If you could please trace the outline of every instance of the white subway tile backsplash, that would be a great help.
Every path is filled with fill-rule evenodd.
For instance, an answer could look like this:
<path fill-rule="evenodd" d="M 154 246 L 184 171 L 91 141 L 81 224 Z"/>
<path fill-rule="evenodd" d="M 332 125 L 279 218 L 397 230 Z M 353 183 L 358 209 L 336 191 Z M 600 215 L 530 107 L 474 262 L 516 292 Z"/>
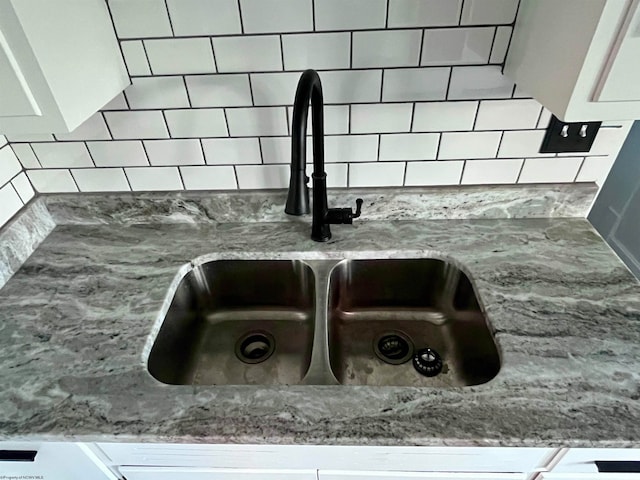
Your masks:
<path fill-rule="evenodd" d="M 38 170 L 31 170 L 27 171 L 27 175 L 35 190 L 40 193 L 65 193 L 78 192 L 78 189 L 72 176 L 69 170 L 65 169 L 42 169 Z"/>
<path fill-rule="evenodd" d="M 356 30 L 378 28 L 385 28 L 387 0 L 314 0 L 315 4 L 315 26 L 316 30 Z"/>
<path fill-rule="evenodd" d="M 389 0 L 388 15 L 388 28 L 447 26 L 457 25 L 460 17 L 460 11 L 463 0 Z"/>
<path fill-rule="evenodd" d="M 550 122 L 552 115 L 552 114 L 548 109 L 544 108 L 543 107 L 539 120 L 537 124 L 537 128 L 539 128 L 546 129 L 548 126 Z"/>
<path fill-rule="evenodd" d="M 122 168 L 97 168 L 95 169 L 72 169 L 71 172 L 80 191 L 83 192 L 116 192 L 129 191 L 130 189 Z"/>
<path fill-rule="evenodd" d="M 121 42 L 122 51 L 129 75 L 133 76 L 140 75 L 150 75 L 151 73 L 142 40 L 133 40 L 131 41 L 125 41 Z"/>
<path fill-rule="evenodd" d="M 380 160 L 436 160 L 440 135 L 435 133 L 424 133 L 418 134 L 407 134 L 383 135 L 380 138 Z"/>
<path fill-rule="evenodd" d="M 467 101 L 465 102 L 445 102 L 419 103 L 415 105 L 415 109 L 413 123 L 413 132 L 422 132 L 457 131 L 472 130 L 478 108 L 478 102 Z"/>
<path fill-rule="evenodd" d="M 12 182 L 13 186 L 24 204 L 28 203 L 35 195 L 35 192 L 25 172 L 21 172 Z"/>
<path fill-rule="evenodd" d="M 317 69 L 335 69 L 350 68 L 350 32 L 339 32 L 337 33 L 323 33 L 305 34 L 283 35 L 282 40 L 284 63 L 285 70 L 302 70 L 310 68 Z"/>
<path fill-rule="evenodd" d="M 22 165 L 26 169 L 33 169 L 42 168 L 37 158 L 34 153 L 30 144 L 14 144 L 9 148 L 12 148 L 18 159 Z"/>
<path fill-rule="evenodd" d="M 518 8 L 519 0 L 465 0 L 461 20 L 461 25 L 509 24 L 514 22 L 516 14 Z"/>
<path fill-rule="evenodd" d="M 518 183 L 566 183 L 573 182 L 583 161 L 583 157 L 565 157 L 563 158 L 546 158 L 526 159 L 519 179 Z"/>
<path fill-rule="evenodd" d="M 399 186 L 403 185 L 405 168 L 406 163 L 402 162 L 383 163 L 380 162 L 376 163 L 354 163 L 349 166 L 349 187 L 371 187 L 394 186 Z"/>
<path fill-rule="evenodd" d="M 599 185 L 602 186 L 608 175 L 617 156 L 611 155 L 610 156 L 598 157 L 589 157 L 585 158 L 577 178 L 576 182 L 595 182 Z"/>
<path fill-rule="evenodd" d="M 495 184 L 512 184 L 516 183 L 524 161 L 523 159 L 500 159 L 498 160 L 468 160 L 466 163 L 462 180 L 462 184 L 468 185 Z"/>
<path fill-rule="evenodd" d="M 382 102 L 415 101 L 444 100 L 446 96 L 450 74 L 450 68 L 446 67 L 444 68 L 423 68 L 395 69 L 385 70 L 382 95 Z"/>
<path fill-rule="evenodd" d="M 349 105 L 330 105 L 324 107 L 323 111 L 324 115 L 324 129 L 325 135 L 345 134 L 349 133 Z M 307 130 L 308 135 L 310 135 L 312 131 L 311 108 L 308 115 Z M 290 126 L 292 123 L 293 111 L 293 107 L 287 107 Z"/>
<path fill-rule="evenodd" d="M 344 71 L 334 71 L 322 72 L 319 74 L 322 82 L 324 98 L 325 103 L 331 104 L 367 102 L 378 102 L 380 99 L 380 95 L 382 79 L 382 70 L 346 70 Z"/>
<path fill-rule="evenodd" d="M 22 164 L 33 176 L 37 189 L 47 192 L 125 190 L 285 188 L 288 184 L 291 147 L 292 106 L 301 72 L 312 67 L 320 72 L 324 96 L 325 157 L 329 186 L 356 186 L 490 184 L 542 181 L 603 181 L 628 132 L 631 122 L 605 123 L 587 159 L 572 154 L 544 155 L 537 153 L 551 114 L 500 72 L 511 38 L 518 0 L 106 0 L 133 84 L 72 133 L 53 135 L 41 134 L 8 136 L 19 162 L 0 164 L 0 175 L 15 175 L 10 180 L 24 202 L 31 198 L 29 178 L 18 172 Z M 312 160 L 311 118 L 307 123 L 307 157 Z M 42 166 L 31 146 L 43 156 Z M 7 142 L 0 134 L 0 148 Z"/>
<path fill-rule="evenodd" d="M 266 137 L 260 139 L 260 143 L 262 154 L 263 163 L 268 164 L 276 164 L 291 163 L 291 137 Z M 312 158 L 311 138 L 307 137 L 307 150 L 308 164 Z"/>
<path fill-rule="evenodd" d="M 465 161 L 426 161 L 424 162 L 408 162 L 407 167 L 405 186 L 428 186 L 455 185 L 459 184 Z"/>
<path fill-rule="evenodd" d="M 249 76 L 245 74 L 217 74 L 215 75 L 207 75 L 187 76 L 185 79 L 190 99 L 193 107 L 215 107 L 252 106 L 251 90 L 249 82 Z"/>
<path fill-rule="evenodd" d="M 279 36 L 262 36 L 232 37 L 221 37 L 213 39 L 213 46 L 215 53 L 217 67 L 219 72 L 235 72 L 278 71 L 283 69 L 281 54 L 281 48 Z"/>
<path fill-rule="evenodd" d="M 154 166 L 187 165 L 195 165 L 204 164 L 204 158 L 201 145 L 199 139 L 174 139 L 170 140 L 150 140 L 144 141 L 144 145 L 150 164 Z"/>
<path fill-rule="evenodd" d="M 438 159 L 466 159 L 495 158 L 501 138 L 501 132 L 451 132 L 442 134 Z"/>
<path fill-rule="evenodd" d="M 422 34 L 421 30 L 388 30 L 386 31 L 364 32 L 355 32 L 353 36 L 352 55 L 352 64 L 354 68 L 401 67 L 417 66 L 419 61 L 420 45 Z"/>
<path fill-rule="evenodd" d="M 22 167 L 13 150 L 9 147 L 0 148 L 0 185 L 4 185 L 6 183 L 22 171 Z"/>
<path fill-rule="evenodd" d="M 286 112 L 286 107 L 261 107 L 259 108 L 239 108 L 229 109 L 226 111 L 230 135 L 236 137 L 269 136 L 288 135 Z"/>
<path fill-rule="evenodd" d="M 505 130 L 528 129 L 536 128 L 542 107 L 536 100 L 522 99 L 524 100 L 483 100 L 480 104 L 475 127 L 476 130 Z"/>
<path fill-rule="evenodd" d="M 312 0 L 239 0 L 242 14 L 242 20 L 244 27 L 244 33 L 248 34 L 255 33 L 272 33 L 306 31 L 313 31 L 312 6 Z"/>
<path fill-rule="evenodd" d="M 139 111 L 117 112 L 104 112 L 104 114 L 110 131 L 114 139 L 135 139 L 158 138 L 164 138 L 168 137 L 168 131 L 161 111 Z"/>
<path fill-rule="evenodd" d="M 8 142 L 8 141 L 4 135 L 0 135 L 0 148 L 4 147 Z"/>
<path fill-rule="evenodd" d="M 504 62 L 509 45 L 512 34 L 512 27 L 498 27 L 496 30 L 496 34 L 490 58 L 490 63 L 495 63 L 500 64 Z"/>
<path fill-rule="evenodd" d="M 340 162 L 373 162 L 377 160 L 379 139 L 377 135 L 344 135 L 340 136 L 331 136 L 325 137 L 325 161 L 329 163 Z"/>
<path fill-rule="evenodd" d="M 93 159 L 97 167 L 113 167 L 136 166 L 145 166 L 149 165 L 143 146 L 141 141 L 112 141 L 108 142 L 104 141 L 102 142 L 88 142 L 87 145 Z"/>
<path fill-rule="evenodd" d="M 495 29 L 490 27 L 475 28 L 437 29 L 425 30 L 422 50 L 421 65 L 425 66 L 471 64 L 486 64 L 489 60 Z"/>
<path fill-rule="evenodd" d="M 125 168 L 126 175 L 133 191 L 163 191 L 182 190 L 183 187 L 177 167 L 134 167 L 130 168 Z"/>
<path fill-rule="evenodd" d="M 124 96 L 124 93 L 120 93 L 115 97 L 107 104 L 102 108 L 102 111 L 117 110 L 124 110 L 128 109 L 128 105 Z"/>
<path fill-rule="evenodd" d="M 254 101 L 256 106 L 283 105 L 293 105 L 297 84 L 301 74 L 297 72 L 282 72 L 280 73 L 250 74 L 250 78 Z"/>
<path fill-rule="evenodd" d="M 60 141 L 94 140 L 108 140 L 112 138 L 108 130 L 102 114 L 99 112 L 92 116 L 73 131 L 74 132 L 63 134 L 56 134 L 56 139 Z"/>
<path fill-rule="evenodd" d="M 601 128 L 598 133 L 590 150 L 589 155 L 607 155 L 612 153 L 616 156 L 628 134 L 628 128 Z"/>
<path fill-rule="evenodd" d="M 351 133 L 384 133 L 407 132 L 410 130 L 412 113 L 412 104 L 406 103 L 404 104 L 383 104 L 361 105 L 353 105 L 351 111 Z"/>
<path fill-rule="evenodd" d="M 216 71 L 211 43 L 208 38 L 182 38 L 178 39 L 165 39 L 145 40 L 145 46 L 151 69 L 154 75 L 201 73 L 210 73 Z"/>
<path fill-rule="evenodd" d="M 179 168 L 183 179 L 186 190 L 234 190 L 238 188 L 237 186 L 234 168 L 233 166 L 188 166 Z"/>
<path fill-rule="evenodd" d="M 349 168 L 347 164 L 326 164 L 325 167 L 325 171 L 327 175 L 327 187 L 332 188 L 344 188 L 348 186 L 348 174 Z"/>
<path fill-rule="evenodd" d="M 84 143 L 40 143 L 32 145 L 33 149 L 41 164 L 45 168 L 58 168 L 81 167 L 93 167 L 94 165 Z"/>
<path fill-rule="evenodd" d="M 164 0 L 108 0 L 108 4 L 113 18 L 116 31 L 119 38 L 163 37 L 168 37 L 172 36 L 172 30 Z"/>
<path fill-rule="evenodd" d="M 498 154 L 498 158 L 509 158 L 538 157 L 553 156 L 553 154 L 543 154 L 539 153 L 540 148 L 546 131 L 507 131 L 504 134 Z"/>
<path fill-rule="evenodd" d="M 257 164 L 261 163 L 261 158 L 259 140 L 256 138 L 232 138 L 228 139 L 203 139 L 202 143 L 206 161 L 207 164 L 231 165 L 246 164 Z"/>
<path fill-rule="evenodd" d="M 30 142 L 30 143 L 55 141 L 53 135 L 49 134 L 25 134 L 21 135 L 7 135 L 6 137 L 9 142 L 14 143 Z"/>
<path fill-rule="evenodd" d="M 164 112 L 171 137 L 178 138 L 220 137 L 228 136 L 227 128 L 223 109 L 184 109 L 180 110 L 171 110 Z"/>
<path fill-rule="evenodd" d="M 0 225 L 4 225 L 8 221 L 24 206 L 20 198 L 10 183 L 6 185 L 0 188 L 0 205 L 3 205 L 0 209 Z"/>
<path fill-rule="evenodd" d="M 166 0 L 175 36 L 184 36 L 240 34 L 242 30 L 237 0 Z"/>
<path fill-rule="evenodd" d="M 289 183 L 290 169 L 290 165 L 243 165 L 235 167 L 239 186 L 240 189 L 278 189 L 287 188 Z"/>
<path fill-rule="evenodd" d="M 510 98 L 513 88 L 513 83 L 506 77 L 502 75 L 500 66 L 472 66 L 468 67 L 453 67 L 448 98 L 452 100 L 475 99 L 506 98 Z"/>
<path fill-rule="evenodd" d="M 178 108 L 189 107 L 189 102 L 183 78 L 181 77 L 163 77 L 134 78 L 131 85 L 124 91 L 131 109 L 149 109 Z"/>

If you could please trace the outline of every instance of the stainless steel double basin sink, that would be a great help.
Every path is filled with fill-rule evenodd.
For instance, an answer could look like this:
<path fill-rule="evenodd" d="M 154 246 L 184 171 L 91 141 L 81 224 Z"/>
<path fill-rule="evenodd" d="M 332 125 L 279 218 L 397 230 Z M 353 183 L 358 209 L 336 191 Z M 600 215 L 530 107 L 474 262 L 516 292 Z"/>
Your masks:
<path fill-rule="evenodd" d="M 160 382 L 173 385 L 332 385 L 415 386 L 451 388 L 483 384 L 496 376 L 500 368 L 500 358 L 489 323 L 469 277 L 453 263 L 433 258 L 418 259 L 336 260 L 215 260 L 193 267 L 181 280 L 148 357 L 148 371 Z M 414 364 L 427 348 L 439 357 L 441 369 L 426 376 Z"/>

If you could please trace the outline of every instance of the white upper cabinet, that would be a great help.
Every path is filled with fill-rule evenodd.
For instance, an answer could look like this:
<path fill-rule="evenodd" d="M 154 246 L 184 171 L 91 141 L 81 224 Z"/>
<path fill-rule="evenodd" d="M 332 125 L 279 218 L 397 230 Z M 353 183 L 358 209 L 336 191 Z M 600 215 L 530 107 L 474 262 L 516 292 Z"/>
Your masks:
<path fill-rule="evenodd" d="M 129 84 L 129 80 L 106 5 L 105 0 L 0 0 L 0 102 L 0 134 L 66 133 L 72 131 L 111 100 Z"/>
<path fill-rule="evenodd" d="M 640 119 L 640 24 L 640 0 L 522 0 L 504 73 L 562 120 L 568 122 Z"/>

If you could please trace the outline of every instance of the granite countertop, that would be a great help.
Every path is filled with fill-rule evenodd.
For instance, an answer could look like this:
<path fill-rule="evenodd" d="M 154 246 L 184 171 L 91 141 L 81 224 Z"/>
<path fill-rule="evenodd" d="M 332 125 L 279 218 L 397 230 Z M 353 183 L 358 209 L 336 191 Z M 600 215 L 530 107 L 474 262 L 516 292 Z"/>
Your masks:
<path fill-rule="evenodd" d="M 301 444 L 559 446 L 640 446 L 640 286 L 584 218 L 502 218 L 446 219 L 364 220 L 353 226 L 333 226 L 334 240 L 322 245 L 309 240 L 310 220 L 221 222 L 208 210 L 209 221 L 177 222 L 175 213 L 197 217 L 184 203 L 162 216 L 174 221 L 147 223 L 116 221 L 119 214 L 142 208 L 150 217 L 150 203 L 137 200 L 122 204 L 110 197 L 111 213 L 83 222 L 79 212 L 101 202 L 85 200 L 82 208 L 67 207 L 78 200 L 50 199 L 44 207 L 57 224 L 0 291 L 0 439 Z M 181 267 L 203 254 L 224 258 L 370 258 L 444 256 L 455 259 L 469 272 L 483 301 L 501 353 L 502 369 L 495 379 L 482 386 L 448 389 L 327 386 L 170 386 L 159 383 L 146 370 L 145 346 L 166 302 L 165 298 Z M 375 207 L 368 198 L 364 206 Z"/>

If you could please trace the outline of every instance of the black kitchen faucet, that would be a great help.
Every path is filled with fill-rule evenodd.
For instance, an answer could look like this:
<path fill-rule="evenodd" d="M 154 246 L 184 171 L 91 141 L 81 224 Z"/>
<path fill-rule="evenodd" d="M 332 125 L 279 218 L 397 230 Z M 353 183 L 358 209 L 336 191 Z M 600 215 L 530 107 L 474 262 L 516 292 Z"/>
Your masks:
<path fill-rule="evenodd" d="M 324 136 L 323 113 L 323 98 L 321 81 L 318 73 L 314 70 L 309 69 L 302 73 L 298 83 L 294 103 L 292 126 L 292 148 L 290 181 L 288 195 L 285 210 L 287 214 L 299 216 L 310 212 L 309 203 L 308 177 L 306 175 L 306 139 L 309 103 L 311 102 L 312 110 L 313 171 L 312 178 L 313 200 L 313 213 L 311 239 L 320 242 L 331 240 L 330 224 L 352 224 L 353 219 L 360 217 L 363 199 L 356 199 L 356 213 L 350 208 L 328 208 L 326 180 L 327 175 L 324 169 Z"/>

